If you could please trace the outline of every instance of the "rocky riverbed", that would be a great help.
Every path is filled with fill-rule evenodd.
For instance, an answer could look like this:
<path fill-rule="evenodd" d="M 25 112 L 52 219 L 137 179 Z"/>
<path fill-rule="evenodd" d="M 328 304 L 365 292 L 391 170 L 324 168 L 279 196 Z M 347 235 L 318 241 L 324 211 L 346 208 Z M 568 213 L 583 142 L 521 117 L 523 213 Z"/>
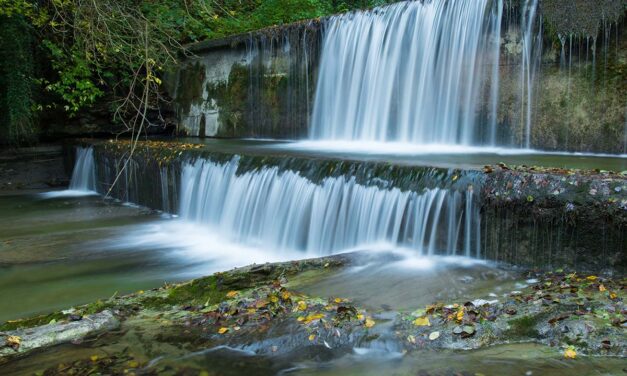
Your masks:
<path fill-rule="evenodd" d="M 543 346 L 565 365 L 593 357 L 606 357 L 610 365 L 627 356 L 625 334 L 627 310 L 624 304 L 627 281 L 621 276 L 581 274 L 570 270 L 557 270 L 552 272 L 508 270 L 514 276 L 516 290 L 492 292 L 478 291 L 453 301 L 437 301 L 403 310 L 364 307 L 349 296 L 315 296 L 303 293 L 304 287 L 373 261 L 358 253 L 309 260 L 249 266 L 186 282 L 108 299 L 38 317 L 6 322 L 1 327 L 0 364 L 10 372 L 52 375 L 71 374 L 204 374 L 211 371 L 206 362 L 188 361 L 201 353 L 233 370 L 252 370 L 272 374 L 294 363 L 324 363 L 355 354 L 375 352 L 407 359 L 426 353 L 435 356 L 440 353 L 467 354 L 493 348 L 534 344 Z M 455 371 L 465 373 L 464 364 Z"/>

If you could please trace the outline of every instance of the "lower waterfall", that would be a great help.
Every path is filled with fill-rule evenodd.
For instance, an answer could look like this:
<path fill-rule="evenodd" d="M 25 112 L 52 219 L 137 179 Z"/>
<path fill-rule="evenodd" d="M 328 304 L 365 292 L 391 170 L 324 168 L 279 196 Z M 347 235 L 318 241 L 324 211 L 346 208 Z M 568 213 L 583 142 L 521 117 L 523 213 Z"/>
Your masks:
<path fill-rule="evenodd" d="M 460 255 L 479 258 L 480 252 L 478 206 L 474 204 L 472 190 L 462 192 L 433 188 L 421 192 L 403 191 L 396 188 L 386 189 L 358 184 L 353 177 L 327 177 L 317 184 L 292 171 L 281 171 L 276 167 L 264 167 L 251 171 L 238 173 L 239 158 L 235 157 L 224 164 L 202 159 L 184 164 L 181 175 L 180 217 L 207 226 L 236 243 L 278 251 L 298 251 L 313 255 L 325 255 L 355 249 L 392 248 L 396 247 L 411 248 L 421 255 Z"/>
<path fill-rule="evenodd" d="M 94 152 L 92 147 L 76 147 L 76 160 L 69 187 L 69 190 L 76 191 L 96 191 L 96 186 L 95 168 L 94 159 Z"/>

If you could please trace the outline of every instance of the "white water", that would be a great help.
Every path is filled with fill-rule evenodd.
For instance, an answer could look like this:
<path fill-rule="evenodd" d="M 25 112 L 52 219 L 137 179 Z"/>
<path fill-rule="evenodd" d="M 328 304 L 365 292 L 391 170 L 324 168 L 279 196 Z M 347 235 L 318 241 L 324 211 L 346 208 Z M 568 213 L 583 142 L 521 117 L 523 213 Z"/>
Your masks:
<path fill-rule="evenodd" d="M 402 191 L 396 188 L 386 189 L 358 184 L 354 178 L 329 177 L 316 184 L 292 171 L 280 171 L 275 167 L 267 167 L 237 175 L 238 157 L 223 165 L 202 159 L 184 166 L 181 178 L 180 217 L 206 227 L 209 231 L 232 243 L 279 252 L 304 252 L 313 256 L 330 254 L 360 249 L 381 249 L 410 248 L 420 255 L 442 254 L 479 257 L 478 209 L 473 203 L 473 191 L 463 193 L 437 189 L 416 192 Z"/>
<path fill-rule="evenodd" d="M 68 190 L 47 192 L 42 194 L 42 197 L 46 198 L 65 197 L 75 197 L 97 195 L 96 188 L 96 174 L 93 151 L 93 147 L 76 147 L 75 163 Z"/>
<path fill-rule="evenodd" d="M 501 20 L 503 9 L 502 1 L 478 0 L 423 1 L 403 2 L 365 12 L 357 12 L 334 17 L 329 21 L 325 35 L 312 120 L 310 138 L 316 140 L 339 140 L 393 142 L 420 144 L 445 144 L 478 145 L 497 142 L 495 129 L 479 129 L 482 88 L 491 79 L 491 101 L 498 100 L 498 72 L 493 64 L 498 64 Z M 484 123 L 496 128 L 496 105 L 492 103 L 487 110 L 493 119 Z M 491 7 L 493 3 L 497 4 L 495 11 Z"/>

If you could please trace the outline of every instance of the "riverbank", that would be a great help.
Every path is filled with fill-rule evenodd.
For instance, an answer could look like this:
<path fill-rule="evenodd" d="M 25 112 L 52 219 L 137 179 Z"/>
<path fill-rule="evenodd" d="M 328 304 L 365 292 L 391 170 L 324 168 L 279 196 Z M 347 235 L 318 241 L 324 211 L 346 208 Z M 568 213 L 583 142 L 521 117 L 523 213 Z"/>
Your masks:
<path fill-rule="evenodd" d="M 300 371 L 315 371 L 320 364 L 330 364 L 360 353 L 379 357 L 384 364 L 392 358 L 411 363 L 416 356 L 425 359 L 438 356 L 439 352 L 472 358 L 472 349 L 502 348 L 507 353 L 512 343 L 524 344 L 521 359 L 530 354 L 530 343 L 546 346 L 544 357 L 563 360 L 563 365 L 553 362 L 552 367 L 568 369 L 575 363 L 581 373 L 589 370 L 589 362 L 602 355 L 605 370 L 621 372 L 620 357 L 626 356 L 625 329 L 625 279 L 559 270 L 551 273 L 509 271 L 513 277 L 499 287 L 462 294 L 449 301 L 434 300 L 429 304 L 399 310 L 362 304 L 362 299 L 333 294 L 313 295 L 302 292 L 312 286 L 372 263 L 388 263 L 395 258 L 388 255 L 370 256 L 357 253 L 316 259 L 244 267 L 187 282 L 116 297 L 35 318 L 8 322 L 1 326 L 4 341 L 0 361 L 7 372 L 39 372 L 47 375 L 87 372 L 161 374 L 195 374 L 212 370 L 198 362 L 220 356 L 222 365 L 234 370 L 273 374 L 299 364 L 309 364 Z M 463 374 L 474 368 L 469 361 L 444 367 Z M 496 368 L 483 365 L 485 374 L 495 374 Z"/>
<path fill-rule="evenodd" d="M 0 152 L 0 193 L 6 193 L 26 190 L 49 189 L 67 187 L 69 182 L 69 177 L 64 166 L 62 150 L 62 145 L 42 145 L 42 146 L 11 149 L 5 149 Z"/>

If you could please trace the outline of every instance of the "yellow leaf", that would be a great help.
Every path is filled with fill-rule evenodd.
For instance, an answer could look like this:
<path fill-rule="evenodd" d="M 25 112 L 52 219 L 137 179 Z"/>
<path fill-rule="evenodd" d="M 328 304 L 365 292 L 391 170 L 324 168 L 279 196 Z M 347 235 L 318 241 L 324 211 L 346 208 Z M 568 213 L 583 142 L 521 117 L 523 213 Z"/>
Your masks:
<path fill-rule="evenodd" d="M 139 366 L 139 362 L 135 361 L 136 360 L 132 360 L 128 362 L 129 367 L 132 368 L 137 368 Z"/>
<path fill-rule="evenodd" d="M 407 341 L 413 344 L 417 343 L 416 342 L 416 340 L 415 336 L 411 335 L 410 335 L 407 337 Z"/>
<path fill-rule="evenodd" d="M 272 294 L 269 298 L 269 300 L 273 303 L 277 303 L 279 300 L 277 296 L 273 295 Z"/>
<path fill-rule="evenodd" d="M 287 300 L 289 299 L 291 295 L 289 291 L 283 291 L 281 296 L 283 300 Z"/>
<path fill-rule="evenodd" d="M 342 299 L 340 298 L 335 298 L 334 301 L 336 303 L 341 303 L 342 301 Z"/>
<path fill-rule="evenodd" d="M 613 292 L 610 292 L 609 296 L 612 300 L 617 298 L 617 294 Z"/>
<path fill-rule="evenodd" d="M 440 337 L 440 333 L 439 331 L 435 331 L 429 334 L 429 340 L 433 341 L 439 338 Z"/>
<path fill-rule="evenodd" d="M 240 293 L 237 291 L 229 291 L 228 293 L 227 291 L 226 297 L 230 299 L 235 297 Z"/>
<path fill-rule="evenodd" d="M 600 284 L 599 287 L 599 291 L 602 292 L 606 291 L 606 289 L 604 285 L 602 284 Z"/>
<path fill-rule="evenodd" d="M 316 337 L 314 334 L 310 334 L 312 335 L 309 335 L 308 339 L 310 340 L 308 341 L 314 341 Z"/>
<path fill-rule="evenodd" d="M 426 317 L 420 317 L 414 320 L 414 325 L 419 326 L 429 326 L 431 325 L 428 317 L 424 316 Z"/>
<path fill-rule="evenodd" d="M 462 307 L 460 307 L 457 312 L 456 316 L 456 320 L 460 322 L 463 320 L 464 314 L 464 308 Z"/>
<path fill-rule="evenodd" d="M 370 318 L 366 318 L 366 319 L 364 324 L 366 328 L 370 328 L 374 326 L 375 325 L 375 321 Z"/>
<path fill-rule="evenodd" d="M 305 311 L 307 308 L 307 304 L 303 301 L 302 300 L 297 303 L 298 310 L 299 309 L 301 311 Z"/>
<path fill-rule="evenodd" d="M 17 336 L 8 336 L 6 339 L 6 345 L 9 346 L 17 348 L 20 346 L 21 342 L 21 337 Z"/>
<path fill-rule="evenodd" d="M 360 322 L 361 321 L 364 319 L 364 315 L 362 314 L 357 314 L 357 318 Z"/>
<path fill-rule="evenodd" d="M 577 355 L 577 354 L 573 347 L 569 347 L 569 348 L 565 350 L 564 355 L 565 358 L 570 359 L 575 359 Z"/>
<path fill-rule="evenodd" d="M 301 316 L 296 319 L 298 320 L 296 321 L 301 322 L 305 320 L 305 317 Z"/>
<path fill-rule="evenodd" d="M 304 323 L 307 324 L 313 321 L 321 319 L 325 317 L 326 316 L 322 313 L 319 313 L 315 314 L 311 314 L 304 319 Z"/>
<path fill-rule="evenodd" d="M 590 281 L 595 281 L 597 278 L 597 276 L 594 276 L 592 275 L 585 278 Z"/>
<path fill-rule="evenodd" d="M 99 359 L 98 355 L 92 355 L 90 358 L 91 361 L 93 362 L 97 362 L 98 358 Z"/>
<path fill-rule="evenodd" d="M 229 329 L 225 327 L 221 327 L 218 331 L 219 334 L 223 334 L 227 332 Z"/>

